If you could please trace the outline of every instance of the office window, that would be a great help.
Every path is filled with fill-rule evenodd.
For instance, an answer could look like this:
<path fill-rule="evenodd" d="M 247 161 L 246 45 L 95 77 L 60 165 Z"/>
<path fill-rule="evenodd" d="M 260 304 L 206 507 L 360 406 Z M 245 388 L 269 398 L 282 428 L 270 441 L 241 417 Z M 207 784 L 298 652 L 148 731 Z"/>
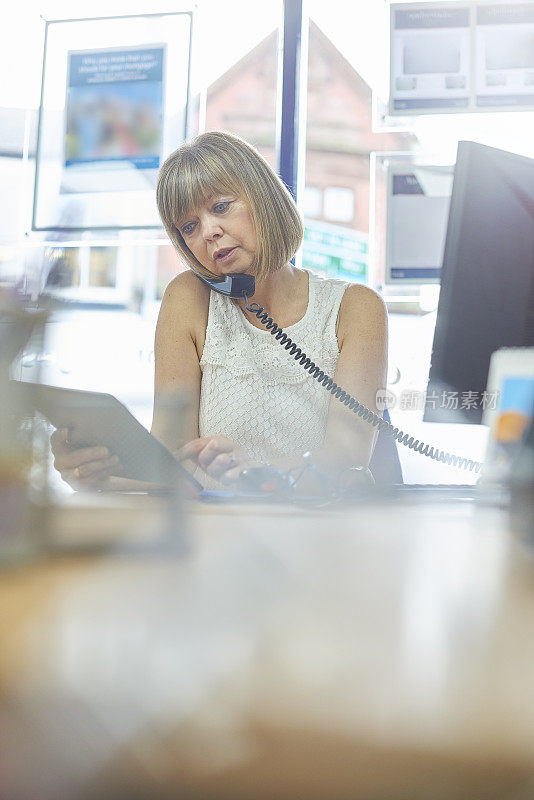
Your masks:
<path fill-rule="evenodd" d="M 304 191 L 303 214 L 305 218 L 320 218 L 322 215 L 322 192 L 320 188 L 312 186 L 306 186 Z"/>
<path fill-rule="evenodd" d="M 206 31 L 207 63 L 205 67 L 207 91 L 205 130 L 224 130 L 239 135 L 256 147 L 272 166 L 276 168 L 277 84 L 279 23 L 282 17 L 282 3 L 263 4 L 260 15 L 255 4 L 241 5 L 233 0 L 230 6 L 209 1 L 210 8 L 206 15 L 210 30 Z"/>
<path fill-rule="evenodd" d="M 80 252 L 79 248 L 54 248 L 45 260 L 45 277 L 44 284 L 47 291 L 54 293 L 59 290 L 75 288 L 79 288 L 81 279 L 80 256 Z"/>
<path fill-rule="evenodd" d="M 47 292 L 64 296 L 80 302 L 124 302 L 127 295 L 127 287 L 123 286 L 119 287 L 118 272 L 119 254 L 120 248 L 112 246 L 55 247 L 46 253 L 43 280 L 44 287 Z"/>
<path fill-rule="evenodd" d="M 32 159 L 23 159 L 23 154 L 26 126 L 28 124 L 30 153 L 33 152 L 35 140 L 35 127 L 37 112 L 33 111 L 27 115 L 24 109 L 2 108 L 3 86 L 0 96 L 0 182 L 2 189 L 0 196 L 0 281 L 17 283 L 23 281 L 25 267 L 23 250 L 21 245 L 23 233 L 29 229 L 31 218 L 31 207 L 34 163 Z M 4 86 L 13 82 L 3 81 Z"/>
<path fill-rule="evenodd" d="M 354 215 L 354 194 L 352 189 L 341 187 L 331 187 L 326 188 L 324 192 L 324 219 L 331 221 L 345 223 L 352 222 Z"/>
<path fill-rule="evenodd" d="M 11 244 L 5 245 L 0 243 L 0 281 L 11 282 L 16 282 L 18 275 L 18 255 L 16 247 Z"/>
<path fill-rule="evenodd" d="M 155 295 L 156 301 L 161 301 L 167 286 L 175 276 L 187 268 L 186 264 L 182 262 L 180 258 L 172 245 L 159 246 L 156 268 Z"/>
<path fill-rule="evenodd" d="M 374 276 L 369 273 L 368 255 L 370 168 L 370 155 L 376 151 L 406 151 L 413 148 L 417 140 L 413 134 L 375 131 L 372 124 L 372 92 L 368 77 L 374 75 L 369 58 L 382 62 L 382 53 L 386 54 L 386 48 L 382 48 L 379 18 L 385 17 L 386 4 L 362 2 L 351 5 L 351 25 L 347 25 L 346 3 L 336 0 L 326 4 L 317 0 L 309 0 L 308 9 L 311 18 L 309 26 L 305 183 L 307 188 L 323 186 L 322 213 L 317 218 L 308 214 L 310 233 L 304 265 L 315 268 L 326 259 L 325 246 L 329 248 L 327 265 L 321 268 L 324 274 L 339 274 L 340 270 L 353 280 L 374 283 Z M 301 197 L 301 209 L 306 217 L 307 191 Z"/>
<path fill-rule="evenodd" d="M 106 287 L 111 288 L 116 286 L 117 278 L 117 248 L 111 247 L 92 247 L 90 251 L 89 260 L 89 268 L 88 285 L 92 287 Z"/>

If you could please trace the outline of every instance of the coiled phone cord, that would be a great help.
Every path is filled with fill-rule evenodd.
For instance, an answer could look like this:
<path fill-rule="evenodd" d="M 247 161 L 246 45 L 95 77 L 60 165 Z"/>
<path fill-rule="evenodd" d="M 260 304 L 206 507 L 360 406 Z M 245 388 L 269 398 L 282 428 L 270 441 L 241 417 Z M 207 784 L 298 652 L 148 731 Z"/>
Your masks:
<path fill-rule="evenodd" d="M 401 444 L 432 459 L 451 466 L 479 473 L 482 467 L 480 462 L 457 456 L 430 446 L 410 436 L 392 425 L 359 402 L 336 384 L 334 380 L 316 365 L 292 340 L 274 321 L 262 307 L 257 303 L 248 304 L 248 297 L 244 294 L 245 305 L 248 311 L 256 316 L 269 332 L 303 367 L 315 379 L 320 383 L 337 399 L 354 413 L 373 426 L 391 436 Z"/>

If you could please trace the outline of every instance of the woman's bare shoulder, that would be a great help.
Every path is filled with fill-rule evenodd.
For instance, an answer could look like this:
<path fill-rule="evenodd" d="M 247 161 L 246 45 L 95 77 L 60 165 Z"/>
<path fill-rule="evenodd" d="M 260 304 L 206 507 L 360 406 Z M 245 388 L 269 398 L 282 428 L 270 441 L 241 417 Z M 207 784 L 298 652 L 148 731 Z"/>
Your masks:
<path fill-rule="evenodd" d="M 382 331 L 387 324 L 387 309 L 383 298 L 375 291 L 369 287 L 362 284 L 350 284 L 344 292 L 339 311 L 339 317 L 338 340 L 347 334 L 369 332 L 374 329 L 377 333 Z"/>
<path fill-rule="evenodd" d="M 183 323 L 198 330 L 206 329 L 208 315 L 210 290 L 196 277 L 192 271 L 188 270 L 175 276 L 167 286 L 162 300 L 159 318 L 159 323 L 173 323 L 182 327 Z"/>
<path fill-rule="evenodd" d="M 183 337 L 192 338 L 198 353 L 202 353 L 208 318 L 210 290 L 196 277 L 192 271 L 188 270 L 179 274 L 168 284 L 163 297 L 159 314 L 156 335 L 156 343 L 166 341 L 175 341 Z"/>
<path fill-rule="evenodd" d="M 203 309 L 209 305 L 209 294 L 210 290 L 196 277 L 192 271 L 189 269 L 175 276 L 170 282 L 166 288 L 162 302 L 162 305 L 169 306 L 174 309 L 178 308 L 189 315 L 189 311 L 194 314 L 201 313 Z"/>
<path fill-rule="evenodd" d="M 387 315 L 386 305 L 382 297 L 375 291 L 369 287 L 362 284 L 350 284 L 344 292 L 340 307 L 340 314 L 348 316 L 357 310 L 360 314 L 381 315 Z"/>
<path fill-rule="evenodd" d="M 355 305 L 378 309 L 379 308 L 385 309 L 385 304 L 383 299 L 379 293 L 364 284 L 353 283 L 348 285 L 343 295 L 342 302 L 342 306 L 352 307 Z"/>

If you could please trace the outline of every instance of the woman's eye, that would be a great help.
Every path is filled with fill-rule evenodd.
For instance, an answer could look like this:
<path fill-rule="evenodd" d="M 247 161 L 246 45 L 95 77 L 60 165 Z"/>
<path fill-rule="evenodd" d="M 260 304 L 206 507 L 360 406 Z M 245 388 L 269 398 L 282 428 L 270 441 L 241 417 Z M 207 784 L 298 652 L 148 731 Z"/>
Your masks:
<path fill-rule="evenodd" d="M 183 235 L 188 235 L 192 233 L 194 229 L 194 223 L 188 223 L 183 226 L 182 226 L 180 230 Z"/>
<path fill-rule="evenodd" d="M 218 203 L 213 207 L 213 210 L 217 213 L 224 213 L 228 208 L 231 202 L 227 201 L 223 201 Z"/>

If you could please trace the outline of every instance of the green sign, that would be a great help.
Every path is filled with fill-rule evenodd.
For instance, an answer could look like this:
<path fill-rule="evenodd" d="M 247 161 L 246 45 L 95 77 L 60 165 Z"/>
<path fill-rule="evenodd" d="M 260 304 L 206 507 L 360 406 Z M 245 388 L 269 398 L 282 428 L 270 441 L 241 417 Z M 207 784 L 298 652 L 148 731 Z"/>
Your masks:
<path fill-rule="evenodd" d="M 368 279 L 368 235 L 345 227 L 326 224 L 321 222 L 307 220 L 305 224 L 304 238 L 302 250 L 302 265 L 330 277 L 337 277 L 350 280 L 354 282 L 367 283 Z"/>

